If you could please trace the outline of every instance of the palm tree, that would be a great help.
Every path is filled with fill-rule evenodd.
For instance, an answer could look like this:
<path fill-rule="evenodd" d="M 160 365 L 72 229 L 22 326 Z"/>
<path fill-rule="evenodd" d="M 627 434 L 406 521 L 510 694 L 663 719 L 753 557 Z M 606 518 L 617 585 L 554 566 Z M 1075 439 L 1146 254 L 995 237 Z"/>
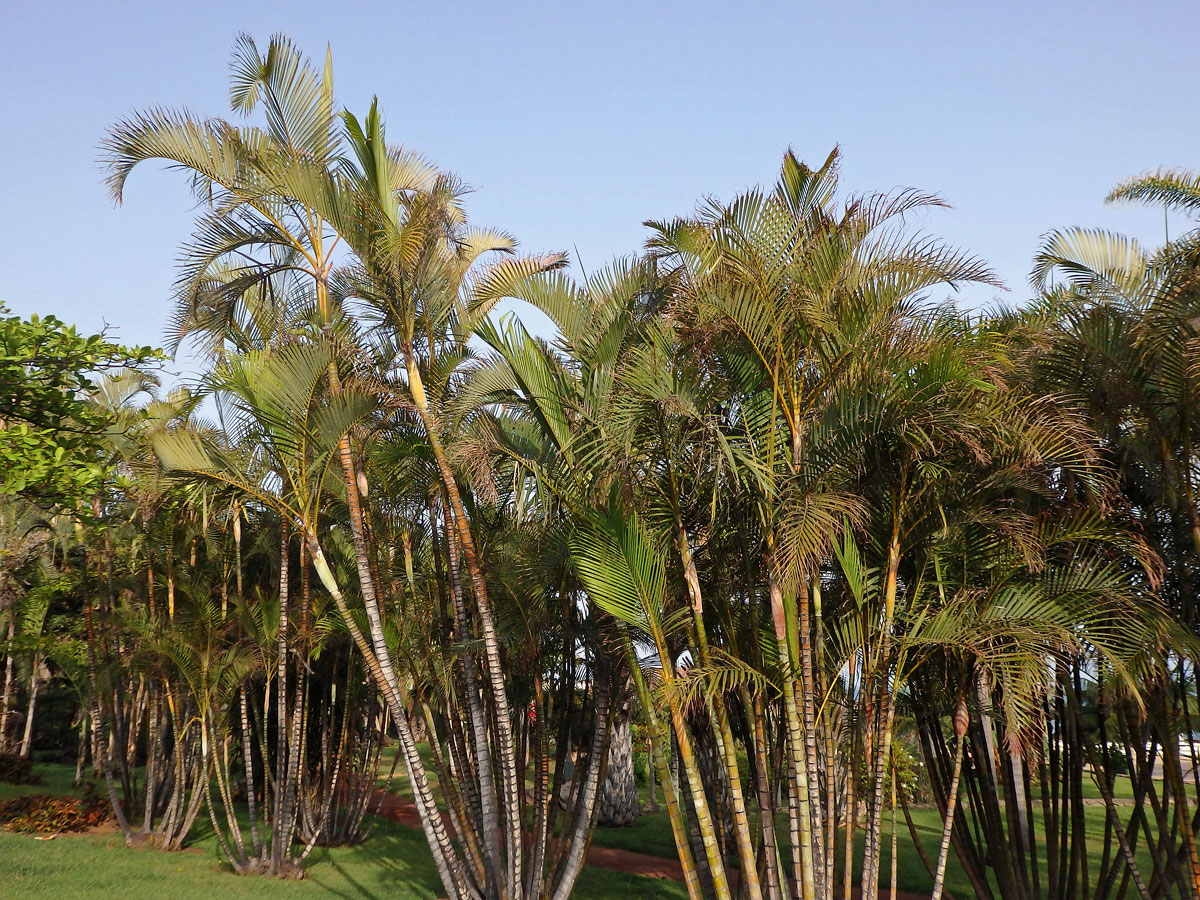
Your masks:
<path fill-rule="evenodd" d="M 203 785 L 201 790 L 213 830 L 225 856 L 238 873 L 245 874 L 264 870 L 267 862 L 258 855 L 256 846 L 248 852 L 234 806 L 230 751 L 233 716 L 238 689 L 256 663 L 253 653 L 245 643 L 232 635 L 232 625 L 224 619 L 216 602 L 210 597 L 201 595 L 197 604 L 188 604 L 173 627 L 149 642 L 143 652 L 158 657 L 166 663 L 169 678 L 185 688 L 198 724 L 200 751 L 199 778 Z M 224 811 L 225 827 L 217 820 L 218 807 Z M 218 799 L 214 800 L 211 793 L 215 783 Z"/>
<path fill-rule="evenodd" d="M 338 316 L 328 289 L 339 243 L 356 227 L 356 175 L 345 176 L 336 131 L 331 58 L 327 52 L 324 70 L 319 76 L 288 39 L 275 36 L 263 56 L 251 38 L 242 35 L 235 44 L 231 96 L 233 109 L 246 115 L 261 107 L 266 114 L 267 128 L 237 128 L 222 120 L 199 121 L 189 113 L 148 112 L 114 126 L 105 145 L 113 197 L 120 201 L 128 174 L 142 161 L 161 158 L 192 173 L 194 189 L 211 211 L 198 222 L 199 230 L 186 249 L 177 318 L 184 332 L 203 325 L 205 304 L 236 308 L 249 291 L 290 270 L 312 278 L 316 324 L 327 334 L 335 332 Z M 343 474 L 362 595 L 372 627 L 373 650 L 366 655 L 385 695 L 389 697 L 398 727 L 402 727 L 394 675 L 382 638 L 382 623 L 364 540 L 358 481 L 348 437 L 344 435 L 337 455 Z M 413 157 L 385 153 L 368 177 L 384 175 L 383 189 L 403 193 L 422 186 L 430 177 L 427 168 Z M 415 793 L 443 882 L 459 891 L 464 881 L 444 862 L 450 846 L 427 788 Z M 414 744 L 405 755 L 414 783 L 424 779 Z M 329 391 L 342 390 L 334 357 L 326 358 Z M 325 582 L 330 569 L 316 546 L 311 559 Z M 251 255 L 259 247 L 266 252 L 262 259 Z M 217 315 L 228 322 L 232 313 Z"/>
<path fill-rule="evenodd" d="M 227 400 L 239 439 L 234 447 L 224 447 L 192 429 L 180 428 L 155 435 L 153 445 L 165 467 L 232 488 L 246 499 L 279 513 L 286 527 L 295 527 L 306 545 L 318 577 L 333 598 L 355 642 L 391 708 L 404 746 L 416 751 L 394 677 L 384 677 L 374 649 L 362 633 L 322 548 L 319 523 L 332 472 L 340 465 L 341 447 L 349 430 L 372 413 L 376 405 L 368 393 L 345 385 L 337 394 L 327 395 L 328 369 L 334 358 L 327 344 L 292 344 L 277 352 L 257 351 L 227 360 L 208 379 L 210 389 L 221 392 Z M 428 809 L 434 808 L 427 780 L 423 786 L 415 779 L 415 792 Z M 285 633 L 286 602 L 280 602 L 280 633 Z M 258 458 L 237 450 L 237 446 L 256 446 Z M 287 654 L 286 644 L 280 644 L 279 666 Z M 448 840 L 442 828 L 441 839 Z"/>
<path fill-rule="evenodd" d="M 728 347 L 722 361 L 741 397 L 730 437 L 753 462 L 742 476 L 757 494 L 756 508 L 767 558 L 768 605 L 779 662 L 789 757 L 789 824 L 796 888 L 806 899 L 832 891 L 832 814 L 819 790 L 826 768 L 820 763 L 818 709 L 820 659 L 815 641 L 816 565 L 847 517 L 857 518 L 861 507 L 830 477 L 869 431 L 870 412 L 855 408 L 871 395 L 849 389 L 868 359 L 878 372 L 914 310 L 914 297 L 937 284 L 992 278 L 979 261 L 935 243 L 911 241 L 898 224 L 906 212 L 941 202 L 914 191 L 854 200 L 839 212 L 835 206 L 838 155 L 835 150 L 819 169 L 809 169 L 788 153 L 773 191 L 752 191 L 725 205 L 710 203 L 692 219 L 656 224 L 651 248 L 677 268 L 687 326 L 704 330 L 706 345 Z M 900 554 L 898 524 L 888 539 L 882 655 L 886 659 Z M 887 740 L 883 740 L 875 773 L 876 793 L 887 766 Z M 875 873 L 869 837 L 865 885 L 873 885 Z M 831 410 L 850 415 L 822 428 Z M 857 438 L 846 425 L 861 421 Z"/>
<path fill-rule="evenodd" d="M 19 625 L 14 638 L 10 638 L 10 655 L 15 656 L 23 647 L 28 654 L 25 661 L 27 700 L 23 734 L 18 752 L 20 756 L 30 759 L 33 747 L 33 733 L 36 704 L 41 687 L 48 679 L 49 674 L 45 662 L 46 649 L 44 635 L 49 608 L 55 594 L 55 585 L 51 583 L 39 586 L 27 592 L 14 610 L 14 619 Z"/>
<path fill-rule="evenodd" d="M 614 496 L 629 496 L 647 473 L 641 466 L 635 417 L 621 410 L 622 394 L 631 387 L 622 371 L 644 340 L 664 292 L 652 266 L 643 263 L 621 262 L 578 285 L 558 273 L 524 281 L 512 292 L 547 312 L 560 325 L 562 358 L 516 324 L 483 327 L 480 332 L 497 356 L 475 376 L 471 397 L 502 404 L 521 418 L 498 417 L 492 439 L 500 453 L 537 478 L 568 513 L 583 542 L 608 512 L 617 516 L 628 501 L 614 503 Z M 625 606 L 609 601 L 613 586 L 594 570 L 586 572 L 593 545 L 573 547 L 572 558 L 591 599 L 634 633 L 621 639 L 636 685 L 644 681 L 640 670 L 646 663 L 635 650 L 635 641 L 647 641 L 663 683 L 673 683 L 675 663 L 671 647 L 678 639 L 664 628 L 662 598 L 625 599 Z M 669 723 L 689 774 L 690 797 L 700 819 L 709 876 L 716 891 L 728 891 L 716 837 L 680 697 L 668 693 Z M 652 722 L 651 731 L 675 836 L 684 861 L 690 889 L 698 889 L 685 830 L 665 760 L 661 728 L 655 720 L 659 705 L 639 686 L 639 700 Z M 738 826 L 746 883 L 753 896 L 760 896 L 744 808 Z M 609 563 L 608 577 L 626 577 L 628 563 Z M 528 444 L 528 425 L 539 430 L 540 443 Z M 740 778 L 734 765 L 732 777 L 736 786 Z"/>
<path fill-rule="evenodd" d="M 1035 260 L 1032 282 L 1043 291 L 1043 305 L 1030 315 L 1053 320 L 1030 376 L 1076 399 L 1116 468 L 1132 522 L 1165 563 L 1163 584 L 1147 583 L 1145 588 L 1161 595 L 1184 632 L 1193 633 L 1196 626 L 1194 566 L 1200 554 L 1200 520 L 1196 511 L 1195 408 L 1199 397 L 1195 361 L 1196 259 L 1194 230 L 1152 253 L 1125 236 L 1079 228 L 1049 234 Z M 1185 891 L 1200 891 L 1200 853 L 1190 827 L 1183 827 L 1191 801 L 1180 761 L 1178 734 L 1191 730 L 1178 720 L 1175 697 L 1188 696 L 1191 667 L 1179 664 L 1193 655 L 1169 642 L 1145 664 L 1157 674 L 1142 682 L 1151 698 L 1125 697 L 1115 702 L 1123 710 L 1114 722 L 1134 761 L 1135 780 L 1145 776 L 1154 764 L 1146 743 L 1126 715 L 1145 717 L 1161 751 L 1167 782 L 1163 803 L 1152 825 L 1143 811 L 1134 817 L 1151 849 L 1158 880 L 1178 882 Z M 1109 199 L 1150 201 L 1191 213 L 1193 177 L 1184 172 L 1161 172 L 1128 181 L 1115 189 Z M 1186 869 L 1181 871 L 1160 837 L 1171 817 L 1184 844 Z M 1074 875 L 1077 865 L 1073 855 L 1062 869 Z M 1075 716 L 1068 702 L 1063 715 Z M 1138 841 L 1136 829 L 1128 839 Z"/>

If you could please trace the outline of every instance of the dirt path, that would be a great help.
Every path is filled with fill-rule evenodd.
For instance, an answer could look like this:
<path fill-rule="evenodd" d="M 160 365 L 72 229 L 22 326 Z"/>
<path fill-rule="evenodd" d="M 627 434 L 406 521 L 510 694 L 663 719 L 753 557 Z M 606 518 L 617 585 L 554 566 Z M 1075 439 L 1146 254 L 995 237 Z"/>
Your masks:
<path fill-rule="evenodd" d="M 584 860 L 590 866 L 614 870 L 624 873 L 683 882 L 683 870 L 678 860 L 648 855 L 627 850 L 591 845 Z M 375 792 L 372 803 L 372 810 L 390 820 L 409 827 L 420 828 L 420 821 L 414 802 L 391 792 L 380 789 Z M 928 896 L 899 890 L 896 900 L 928 900 Z M 891 897 L 889 891 L 885 889 L 878 894 L 881 900 Z M 856 888 L 852 894 L 853 900 L 860 900 L 861 894 Z M 445 826 L 450 829 L 449 820 L 444 817 Z"/>
<path fill-rule="evenodd" d="M 615 870 L 627 873 L 682 882 L 683 878 L 682 868 L 677 859 L 670 859 L 611 848 L 590 846 L 585 859 L 587 865 Z M 390 820 L 409 827 L 420 828 L 420 821 L 414 802 L 387 791 L 377 790 L 374 795 L 371 808 Z M 443 817 L 446 828 L 451 829 L 449 819 Z"/>

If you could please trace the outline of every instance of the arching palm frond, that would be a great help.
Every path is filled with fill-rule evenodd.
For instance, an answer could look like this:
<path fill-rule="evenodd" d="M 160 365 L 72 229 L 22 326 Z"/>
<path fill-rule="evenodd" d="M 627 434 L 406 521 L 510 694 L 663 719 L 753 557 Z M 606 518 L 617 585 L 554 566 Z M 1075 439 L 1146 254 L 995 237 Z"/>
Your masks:
<path fill-rule="evenodd" d="M 618 515 L 594 519 L 577 530 L 570 542 L 572 559 L 589 595 L 596 604 L 619 620 L 643 633 L 659 638 L 663 636 L 664 594 L 666 586 L 666 564 L 663 552 L 637 517 Z"/>
<path fill-rule="evenodd" d="M 1113 189 L 1106 199 L 1110 202 L 1123 201 L 1133 201 L 1152 204 L 1157 204 L 1193 215 L 1200 211 L 1200 175 L 1187 170 L 1177 169 L 1162 169 L 1126 180 Z"/>

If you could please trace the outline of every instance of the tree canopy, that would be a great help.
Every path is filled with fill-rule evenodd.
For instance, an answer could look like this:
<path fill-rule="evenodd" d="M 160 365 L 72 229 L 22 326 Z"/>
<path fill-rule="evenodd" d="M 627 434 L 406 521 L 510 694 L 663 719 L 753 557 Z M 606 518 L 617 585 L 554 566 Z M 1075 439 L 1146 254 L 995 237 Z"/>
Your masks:
<path fill-rule="evenodd" d="M 104 372 L 145 363 L 157 357 L 151 347 L 128 348 L 109 342 L 103 334 L 85 336 L 52 316 L 14 317 L 0 304 L 0 471 L 0 496 L 20 496 L 54 504 L 89 503 L 105 477 L 109 427 L 114 423 L 104 410 L 90 402 L 95 378 Z"/>

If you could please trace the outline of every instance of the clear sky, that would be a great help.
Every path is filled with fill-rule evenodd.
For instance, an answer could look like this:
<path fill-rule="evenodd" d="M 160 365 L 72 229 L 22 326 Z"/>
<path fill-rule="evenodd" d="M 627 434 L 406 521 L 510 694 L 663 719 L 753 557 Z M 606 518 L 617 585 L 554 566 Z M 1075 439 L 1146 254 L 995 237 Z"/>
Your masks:
<path fill-rule="evenodd" d="M 972 291 L 967 304 L 1023 300 L 1031 253 L 1046 230 L 1076 224 L 1112 228 L 1158 243 L 1165 227 L 1161 212 L 1103 205 L 1106 192 L 1123 177 L 1162 165 L 1200 168 L 1196 56 L 1200 2 L 828 2 L 816 3 L 448 3 L 216 2 L 96 3 L 7 0 L 0 18 L 0 212 L 0 298 L 20 314 L 52 312 L 91 331 L 108 322 L 125 342 L 160 343 L 168 309 L 176 250 L 195 214 L 183 176 L 146 167 L 132 178 L 123 208 L 115 208 L 102 188 L 96 148 L 110 122 L 147 105 L 186 106 L 206 115 L 227 115 L 226 68 L 235 34 L 247 30 L 263 44 L 275 30 L 290 34 L 316 59 L 332 43 L 338 101 L 361 114 L 378 93 L 391 138 L 421 152 L 477 188 L 468 206 L 473 222 L 509 229 L 529 251 L 566 249 L 587 268 L 639 249 L 645 236 L 642 220 L 687 213 L 703 194 L 726 198 L 747 186 L 772 180 L 786 147 L 817 163 L 835 143 L 844 149 L 843 182 L 850 191 L 912 186 L 939 192 L 954 205 L 916 224 L 988 258 L 1012 292 Z"/>

